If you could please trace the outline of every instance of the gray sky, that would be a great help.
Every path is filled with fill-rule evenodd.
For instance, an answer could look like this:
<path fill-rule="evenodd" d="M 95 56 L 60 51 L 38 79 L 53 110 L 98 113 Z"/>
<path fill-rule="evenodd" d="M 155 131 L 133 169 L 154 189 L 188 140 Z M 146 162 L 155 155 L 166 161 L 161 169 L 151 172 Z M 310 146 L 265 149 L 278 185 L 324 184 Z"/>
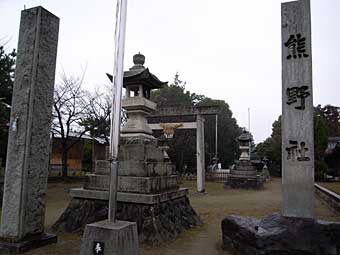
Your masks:
<path fill-rule="evenodd" d="M 271 125 L 281 112 L 281 4 L 282 0 L 245 0 L 241 1 L 229 0 L 128 0 L 128 10 L 125 55 L 125 70 L 132 66 L 132 56 L 139 51 L 146 56 L 146 65 L 162 81 L 171 81 L 178 70 L 181 79 L 187 82 L 186 89 L 197 94 L 203 94 L 214 99 L 226 100 L 240 126 L 248 126 L 248 106 L 251 112 L 251 128 L 256 142 L 262 141 L 271 134 Z M 6 49 L 17 48 L 20 12 L 24 7 L 29 8 L 40 5 L 61 18 L 60 25 L 57 65 L 57 78 L 63 68 L 67 74 L 80 76 L 87 65 L 85 86 L 90 89 L 108 82 L 104 72 L 113 72 L 115 10 L 116 0 L 0 0 L 0 39 L 9 40 Z M 314 105 L 324 104 L 340 105 L 339 99 L 340 93 L 340 0 L 312 0 L 312 34 Z"/>

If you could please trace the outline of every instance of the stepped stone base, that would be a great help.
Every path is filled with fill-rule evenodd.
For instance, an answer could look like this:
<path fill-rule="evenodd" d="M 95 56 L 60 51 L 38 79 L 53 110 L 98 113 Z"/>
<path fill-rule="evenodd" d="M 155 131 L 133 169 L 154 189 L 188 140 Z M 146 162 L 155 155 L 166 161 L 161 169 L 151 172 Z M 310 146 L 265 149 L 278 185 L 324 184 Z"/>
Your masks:
<path fill-rule="evenodd" d="M 23 240 L 19 242 L 15 242 L 8 240 L 4 239 L 0 239 L 0 254 L 6 253 L 13 254 L 17 254 L 21 253 L 47 245 L 55 243 L 57 243 L 57 236 L 52 234 L 44 233 L 43 234 L 31 237 Z"/>
<path fill-rule="evenodd" d="M 162 161 L 156 161 L 160 159 L 155 157 L 150 156 L 146 159 L 141 158 L 141 159 L 136 156 L 141 154 L 136 152 L 135 154 L 129 153 L 135 156 L 130 160 L 120 161 L 119 165 L 118 174 L 120 176 L 131 176 L 142 177 L 165 176 L 170 176 L 175 170 L 175 166 L 170 162 L 163 162 L 164 160 L 162 157 Z M 95 173 L 99 175 L 110 175 L 110 165 L 109 161 L 105 160 L 95 160 Z M 132 145 L 128 146 L 126 145 L 121 148 L 120 153 L 121 151 L 125 152 L 127 147 L 131 149 Z M 163 152 L 159 149 L 158 154 L 164 157 Z M 149 146 L 148 147 L 154 148 L 156 147 Z M 123 156 L 127 157 L 126 155 Z"/>
<path fill-rule="evenodd" d="M 179 188 L 181 189 L 169 191 L 157 194 L 143 194 L 133 193 L 117 192 L 117 201 L 120 202 L 136 203 L 147 204 L 156 204 L 162 202 L 167 202 L 165 201 L 176 199 L 188 195 L 188 188 Z M 108 201 L 109 197 L 109 192 L 107 191 L 92 190 L 81 188 L 70 189 L 70 195 L 75 198 L 90 199 L 100 200 L 104 200 Z"/>
<path fill-rule="evenodd" d="M 261 174 L 258 173 L 255 166 L 253 165 L 251 161 L 237 161 L 236 164 L 235 168 L 231 170 L 229 177 L 228 175 L 228 180 L 226 184 L 232 188 L 257 189 L 263 188 L 263 187 L 266 177 Z"/>
<path fill-rule="evenodd" d="M 227 216 L 222 222 L 223 248 L 232 251 L 236 254 L 249 255 L 340 255 L 340 222 L 332 222 L 320 221 L 312 219 L 292 218 L 284 217 L 278 214 L 274 214 L 262 219 L 258 219 L 250 217 L 234 216 Z"/>
<path fill-rule="evenodd" d="M 134 203 L 124 202 L 118 201 L 117 206 L 117 219 L 125 221 L 136 222 L 140 241 L 152 244 L 176 238 L 178 234 L 185 230 L 202 224 L 201 220 L 191 206 L 188 198 L 185 195 L 180 197 L 157 203 L 152 204 Z M 87 224 L 107 219 L 108 215 L 108 204 L 107 200 L 79 198 L 73 198 L 69 205 L 53 227 L 54 230 L 60 232 L 82 232 Z"/>
<path fill-rule="evenodd" d="M 118 176 L 118 191 L 123 192 L 150 194 L 159 193 L 164 191 L 178 189 L 178 176 L 173 175 L 171 176 L 147 177 L 120 176 Z M 110 178 L 106 175 L 88 174 L 85 178 L 84 189 L 95 190 L 109 190 L 109 186 Z"/>
<path fill-rule="evenodd" d="M 254 178 L 246 177 L 242 177 L 238 176 L 230 175 L 226 184 L 224 185 L 229 186 L 232 188 L 251 189 L 260 189 L 264 187 L 264 183 L 265 179 L 261 177 L 252 177 Z"/>

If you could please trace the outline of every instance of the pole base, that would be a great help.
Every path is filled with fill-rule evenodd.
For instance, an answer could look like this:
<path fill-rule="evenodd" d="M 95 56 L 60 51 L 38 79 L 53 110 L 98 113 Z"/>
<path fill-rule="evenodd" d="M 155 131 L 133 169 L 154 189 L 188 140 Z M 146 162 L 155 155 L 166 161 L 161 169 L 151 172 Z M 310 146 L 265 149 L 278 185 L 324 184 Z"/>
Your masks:
<path fill-rule="evenodd" d="M 26 239 L 16 242 L 11 242 L 4 239 L 2 241 L 0 238 L 0 253 L 1 255 L 3 251 L 4 252 L 12 254 L 17 254 L 21 253 L 47 245 L 55 243 L 57 243 L 57 236 L 53 234 L 43 233 L 43 234 Z"/>
<path fill-rule="evenodd" d="M 202 195 L 206 195 L 209 193 L 204 190 L 202 191 L 197 191 L 194 193 L 193 194 L 193 195 L 198 196 Z"/>
<path fill-rule="evenodd" d="M 120 221 L 112 222 L 106 220 L 86 225 L 82 241 L 80 255 L 139 255 L 139 246 L 137 230 L 137 226 L 135 222 Z"/>

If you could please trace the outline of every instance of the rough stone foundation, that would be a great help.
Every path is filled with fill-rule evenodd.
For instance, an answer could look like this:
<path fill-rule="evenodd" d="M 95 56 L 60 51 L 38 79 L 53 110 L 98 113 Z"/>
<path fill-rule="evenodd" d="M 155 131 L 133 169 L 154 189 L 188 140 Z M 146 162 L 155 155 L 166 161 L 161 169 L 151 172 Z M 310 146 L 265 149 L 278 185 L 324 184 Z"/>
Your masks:
<path fill-rule="evenodd" d="M 256 178 L 258 177 L 250 178 L 241 178 L 230 176 L 228 180 L 225 184 L 225 186 L 230 186 L 231 188 L 240 189 L 256 189 L 254 190 L 263 189 L 264 187 L 264 178 Z"/>
<path fill-rule="evenodd" d="M 137 222 L 138 235 L 141 242 L 152 243 L 152 244 L 176 238 L 178 234 L 185 230 L 202 224 L 201 220 L 191 206 L 188 198 L 186 196 L 153 205 L 130 203 L 122 202 L 118 202 L 117 215 L 118 220 Z M 108 202 L 101 200 L 84 199 L 78 198 L 73 198 L 69 205 L 53 227 L 55 231 L 68 233 L 73 232 L 83 232 L 85 225 L 91 223 L 107 219 L 108 207 Z"/>
<path fill-rule="evenodd" d="M 263 219 L 257 219 L 252 217 L 232 216 L 226 217 L 222 222 L 223 248 L 231 251 L 236 254 L 249 255 L 340 255 L 340 222 L 332 222 L 320 221 L 312 219 L 294 218 L 290 218 L 284 217 L 278 214 L 274 214 Z"/>

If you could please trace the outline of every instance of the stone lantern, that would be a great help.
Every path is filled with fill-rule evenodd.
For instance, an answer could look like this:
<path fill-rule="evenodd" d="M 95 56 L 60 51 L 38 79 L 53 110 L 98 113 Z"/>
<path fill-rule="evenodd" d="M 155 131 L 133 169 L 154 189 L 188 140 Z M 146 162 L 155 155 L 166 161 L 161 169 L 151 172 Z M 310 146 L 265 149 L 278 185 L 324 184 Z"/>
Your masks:
<path fill-rule="evenodd" d="M 240 146 L 241 154 L 239 160 L 235 162 L 234 167 L 230 170 L 230 174 L 228 177 L 228 181 L 229 182 L 225 183 L 233 188 L 247 188 L 245 189 L 251 188 L 258 189 L 262 187 L 265 180 L 265 178 L 262 173 L 257 171 L 256 165 L 255 161 L 250 159 L 250 144 L 252 140 L 252 137 L 250 133 L 244 130 L 238 139 Z"/>
<path fill-rule="evenodd" d="M 244 130 L 242 134 L 238 137 L 239 144 L 240 144 L 239 146 L 241 153 L 239 160 L 242 161 L 249 161 L 250 159 L 250 143 L 252 139 L 250 133 L 245 130 Z"/>
<path fill-rule="evenodd" d="M 126 97 L 122 101 L 122 106 L 126 111 L 128 118 L 127 123 L 123 127 L 121 131 L 121 137 L 142 136 L 151 136 L 152 131 L 147 123 L 146 116 L 156 110 L 156 104 L 150 100 L 150 95 L 152 90 L 161 88 L 168 82 L 162 82 L 154 75 L 150 73 L 149 69 L 144 67 L 145 56 L 139 53 L 133 56 L 134 66 L 129 69 L 129 71 L 124 72 L 124 84 L 123 86 L 126 90 Z"/>

